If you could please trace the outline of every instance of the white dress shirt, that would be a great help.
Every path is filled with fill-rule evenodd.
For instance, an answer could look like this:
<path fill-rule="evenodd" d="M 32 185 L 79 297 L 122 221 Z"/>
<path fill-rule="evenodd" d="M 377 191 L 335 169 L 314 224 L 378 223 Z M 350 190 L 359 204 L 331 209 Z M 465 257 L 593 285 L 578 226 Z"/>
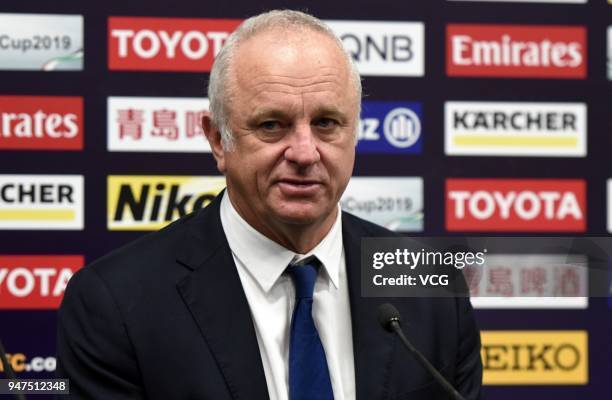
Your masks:
<path fill-rule="evenodd" d="M 355 400 L 355 388 L 353 347 L 348 284 L 341 226 L 341 211 L 339 207 L 337 218 L 329 232 L 315 248 L 307 254 L 296 254 L 261 234 L 248 224 L 237 212 L 225 191 L 220 210 L 222 226 L 227 237 L 244 291 L 251 311 L 269 393 L 271 400 L 288 400 L 288 373 L 290 326 L 295 300 L 295 289 L 290 276 L 285 271 L 289 263 L 314 255 L 321 261 L 322 267 L 317 277 L 313 298 L 313 318 L 324 348 L 335 400 Z"/>

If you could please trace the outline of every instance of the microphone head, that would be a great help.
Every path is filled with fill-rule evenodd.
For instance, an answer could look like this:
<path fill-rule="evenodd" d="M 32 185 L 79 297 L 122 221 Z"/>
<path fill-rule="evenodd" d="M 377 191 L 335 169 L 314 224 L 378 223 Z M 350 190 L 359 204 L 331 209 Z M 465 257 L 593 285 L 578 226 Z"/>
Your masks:
<path fill-rule="evenodd" d="M 385 304 L 380 305 L 378 309 L 378 320 L 381 326 L 386 330 L 393 333 L 392 322 L 400 322 L 400 316 L 399 312 L 392 304 L 388 303 L 383 303 Z"/>

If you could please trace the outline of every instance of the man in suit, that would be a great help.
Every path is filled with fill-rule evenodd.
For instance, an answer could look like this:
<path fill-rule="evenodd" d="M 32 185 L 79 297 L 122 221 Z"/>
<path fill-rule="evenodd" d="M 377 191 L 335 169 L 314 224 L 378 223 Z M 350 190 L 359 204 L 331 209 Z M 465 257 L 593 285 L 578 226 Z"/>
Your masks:
<path fill-rule="evenodd" d="M 203 118 L 203 125 L 219 170 L 227 178 L 227 189 L 206 207 L 97 261 L 77 273 L 70 281 L 59 314 L 58 375 L 70 379 L 72 397 L 92 399 L 273 399 L 288 400 L 359 399 L 428 399 L 447 398 L 435 382 L 402 347 L 394 336 L 384 331 L 377 323 L 377 308 L 382 301 L 360 297 L 360 242 L 362 237 L 389 236 L 393 233 L 340 211 L 338 203 L 352 173 L 362 87 L 356 68 L 328 27 L 312 16 L 294 11 L 272 11 L 246 20 L 228 40 L 213 65 L 209 87 L 211 114 Z M 393 301 L 412 328 L 407 333 L 412 341 L 467 399 L 479 399 L 481 382 L 480 341 L 468 298 L 407 298 Z"/>

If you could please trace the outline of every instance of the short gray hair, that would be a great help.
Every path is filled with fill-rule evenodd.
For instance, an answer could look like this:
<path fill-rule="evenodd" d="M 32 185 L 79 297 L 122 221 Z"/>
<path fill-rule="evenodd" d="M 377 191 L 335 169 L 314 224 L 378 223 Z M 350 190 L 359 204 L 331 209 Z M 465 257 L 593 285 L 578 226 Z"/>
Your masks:
<path fill-rule="evenodd" d="M 233 143 L 233 135 L 228 125 L 228 109 L 227 105 L 228 99 L 227 90 L 228 73 L 237 48 L 241 43 L 261 32 L 273 29 L 288 29 L 292 28 L 307 29 L 322 33 L 332 39 L 345 54 L 351 77 L 357 96 L 358 106 L 357 119 L 359 118 L 361 106 L 362 88 L 360 75 L 352 58 L 344 49 L 341 41 L 334 33 L 329 26 L 319 19 L 306 13 L 292 10 L 272 10 L 247 19 L 229 36 L 221 50 L 216 56 L 210 75 L 208 87 L 208 95 L 210 102 L 210 111 L 212 115 L 212 121 L 220 131 L 223 147 L 227 150 L 231 150 Z M 357 131 L 358 119 L 355 128 L 355 137 Z"/>

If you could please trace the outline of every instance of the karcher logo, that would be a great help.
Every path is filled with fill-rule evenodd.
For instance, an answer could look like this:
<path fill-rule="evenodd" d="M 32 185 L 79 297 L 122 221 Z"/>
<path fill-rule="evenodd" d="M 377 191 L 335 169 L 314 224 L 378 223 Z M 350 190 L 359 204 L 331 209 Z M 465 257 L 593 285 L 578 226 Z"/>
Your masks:
<path fill-rule="evenodd" d="M 587 108 L 585 103 L 497 102 L 446 102 L 445 107 L 445 150 L 447 155 L 485 155 L 518 156 L 585 157 L 587 152 Z"/>
<path fill-rule="evenodd" d="M 43 230 L 83 230 L 84 198 L 83 192 L 84 181 L 83 176 L 77 175 L 0 175 L 0 229 L 11 229 L 26 230 L 30 229 Z"/>
<path fill-rule="evenodd" d="M 588 335 L 586 331 L 483 331 L 481 335 L 482 345 L 481 354 L 484 368 L 483 383 L 487 385 L 532 385 L 536 384 L 559 385 L 584 385 L 588 383 Z"/>
<path fill-rule="evenodd" d="M 221 176 L 108 176 L 108 203 L 107 226 L 109 230 L 157 230 L 171 222 L 191 212 L 204 207 L 225 187 L 225 178 Z"/>

